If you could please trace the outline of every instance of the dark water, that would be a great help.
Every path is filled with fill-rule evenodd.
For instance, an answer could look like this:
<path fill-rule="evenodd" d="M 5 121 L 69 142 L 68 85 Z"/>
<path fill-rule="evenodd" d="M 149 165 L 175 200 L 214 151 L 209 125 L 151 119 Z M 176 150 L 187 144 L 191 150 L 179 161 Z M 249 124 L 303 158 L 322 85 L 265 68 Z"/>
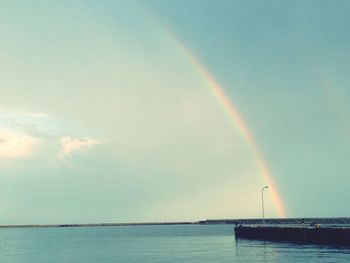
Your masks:
<path fill-rule="evenodd" d="M 172 226 L 143 226 L 121 227 L 93 227 L 71 228 L 32 228 L 0 229 L 0 254 L 1 262 L 34 262 L 38 263 L 45 262 L 82 262 L 86 263 L 93 262 L 313 262 L 317 263 L 324 262 L 350 262 L 350 248 L 333 247 L 310 245 L 299 245 L 287 243 L 278 243 L 258 241 L 241 240 L 235 241 L 233 234 L 233 226 L 227 225 L 174 225 Z"/>

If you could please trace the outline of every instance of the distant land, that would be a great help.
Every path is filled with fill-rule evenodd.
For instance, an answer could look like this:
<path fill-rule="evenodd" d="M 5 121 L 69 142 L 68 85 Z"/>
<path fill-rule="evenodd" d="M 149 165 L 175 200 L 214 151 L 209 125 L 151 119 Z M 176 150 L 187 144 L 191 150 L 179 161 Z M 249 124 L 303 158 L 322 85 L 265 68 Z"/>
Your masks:
<path fill-rule="evenodd" d="M 240 224 L 261 224 L 263 219 L 257 218 L 252 219 L 210 219 L 198 221 L 188 222 L 181 221 L 175 222 L 150 222 L 128 223 L 98 223 L 76 224 L 39 224 L 17 225 L 0 225 L 0 228 L 29 228 L 52 227 L 93 227 L 128 226 L 167 225 L 194 225 L 192 224 L 202 225 L 233 224 L 231 225 Z M 337 225 L 342 224 L 350 224 L 350 217 L 330 217 L 326 218 L 265 218 L 265 224 L 312 224 L 314 223 L 319 224 L 333 224 Z"/>

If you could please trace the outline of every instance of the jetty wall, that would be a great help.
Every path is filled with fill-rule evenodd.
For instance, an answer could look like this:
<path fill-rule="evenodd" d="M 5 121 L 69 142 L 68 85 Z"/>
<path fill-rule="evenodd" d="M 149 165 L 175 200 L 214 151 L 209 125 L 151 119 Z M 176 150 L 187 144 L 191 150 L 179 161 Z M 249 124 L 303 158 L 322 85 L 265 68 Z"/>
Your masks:
<path fill-rule="evenodd" d="M 312 227 L 274 227 L 252 226 L 240 226 L 235 227 L 235 235 L 236 239 L 242 238 L 247 239 L 255 239 L 271 241 L 287 241 L 310 244 L 342 245 L 350 245 L 350 228 L 345 228 L 340 227 L 334 228 Z"/>
<path fill-rule="evenodd" d="M 350 217 L 333 217 L 319 218 L 316 217 L 312 218 L 265 218 L 265 224 L 277 225 L 282 224 L 280 225 L 290 224 L 294 225 L 303 224 L 333 224 L 337 225 L 342 224 L 350 224 Z M 250 219 L 210 219 L 197 222 L 200 224 L 254 224 L 258 225 L 263 223 L 261 218 L 254 218 Z"/>

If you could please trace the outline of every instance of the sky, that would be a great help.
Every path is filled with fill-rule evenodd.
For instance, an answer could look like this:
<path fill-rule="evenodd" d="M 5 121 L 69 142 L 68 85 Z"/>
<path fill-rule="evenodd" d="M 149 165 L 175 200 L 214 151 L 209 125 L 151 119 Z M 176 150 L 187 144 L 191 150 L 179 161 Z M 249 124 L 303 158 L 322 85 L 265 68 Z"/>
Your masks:
<path fill-rule="evenodd" d="M 349 19 L 350 5 L 349 1 L 285 1 L 189 0 L 89 1 L 0 1 L 0 224 L 35 224 L 125 222 L 186 221 L 221 218 L 259 218 L 261 214 L 261 188 L 266 185 L 270 187 L 264 192 L 266 217 L 327 217 L 350 216 L 350 210 L 345 201 L 349 200 L 350 112 L 350 70 Z"/>

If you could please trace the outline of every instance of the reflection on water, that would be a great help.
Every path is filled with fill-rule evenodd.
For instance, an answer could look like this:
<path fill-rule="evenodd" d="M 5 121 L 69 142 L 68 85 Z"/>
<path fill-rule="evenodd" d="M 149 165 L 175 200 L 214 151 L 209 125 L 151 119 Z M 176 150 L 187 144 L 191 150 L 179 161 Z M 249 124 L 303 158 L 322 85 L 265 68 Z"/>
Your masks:
<path fill-rule="evenodd" d="M 342 246 L 313 245 L 288 242 L 280 242 L 256 240 L 238 239 L 235 242 L 235 246 L 236 258 L 248 260 L 250 262 L 350 262 L 350 248 Z"/>
<path fill-rule="evenodd" d="M 33 262 L 37 263 L 46 262 L 178 262 L 312 262 L 318 263 L 325 262 L 350 262 L 350 248 L 312 245 L 304 245 L 288 243 L 268 242 L 253 240 L 235 239 L 233 233 L 233 225 L 178 225 L 176 226 L 149 226 L 117 227 L 47 228 L 0 229 L 0 248 L 1 262 Z"/>

